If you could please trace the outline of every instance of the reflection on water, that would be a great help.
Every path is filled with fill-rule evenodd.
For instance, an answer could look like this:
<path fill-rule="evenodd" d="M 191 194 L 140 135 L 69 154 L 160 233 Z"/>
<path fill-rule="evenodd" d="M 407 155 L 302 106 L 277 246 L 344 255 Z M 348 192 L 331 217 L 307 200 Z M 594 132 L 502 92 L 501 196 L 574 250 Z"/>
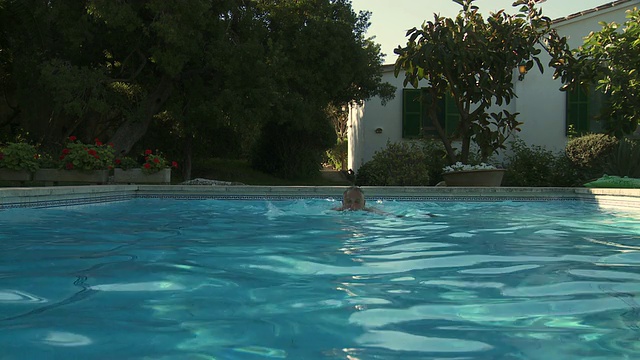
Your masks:
<path fill-rule="evenodd" d="M 640 226 L 631 214 L 598 211 L 593 205 L 569 201 L 547 202 L 445 203 L 381 201 L 375 206 L 400 217 L 358 212 L 336 212 L 334 200 L 244 201 L 185 201 L 157 199 L 50 209 L 22 209 L 0 212 L 0 348 L 12 358 L 95 358 L 95 354 L 109 354 L 109 358 L 328 359 L 577 359 L 640 358 L 638 341 L 640 277 L 638 273 Z"/>

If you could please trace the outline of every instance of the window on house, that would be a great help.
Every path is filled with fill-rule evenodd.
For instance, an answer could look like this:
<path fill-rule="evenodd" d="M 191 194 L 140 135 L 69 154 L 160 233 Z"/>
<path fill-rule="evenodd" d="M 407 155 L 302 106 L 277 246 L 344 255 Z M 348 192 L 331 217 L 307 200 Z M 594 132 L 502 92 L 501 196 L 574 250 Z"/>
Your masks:
<path fill-rule="evenodd" d="M 428 108 L 431 102 L 429 93 L 424 89 L 403 89 L 403 95 L 402 134 L 403 138 L 418 138 L 424 136 L 431 137 L 429 136 L 437 137 L 437 133 L 436 129 L 428 115 Z M 452 98 L 447 96 L 443 99 L 439 99 L 437 115 L 439 123 L 445 130 L 447 134 L 452 134 L 457 126 L 460 116 L 456 106 Z"/>
<path fill-rule="evenodd" d="M 603 108 L 606 104 L 607 96 L 600 91 L 594 90 L 592 86 L 589 90 L 579 87 L 575 89 L 567 91 L 566 96 L 567 105 L 566 108 L 566 136 L 573 132 L 575 135 L 581 135 L 587 133 L 595 133 L 603 131 L 601 123 L 597 120 Z"/>

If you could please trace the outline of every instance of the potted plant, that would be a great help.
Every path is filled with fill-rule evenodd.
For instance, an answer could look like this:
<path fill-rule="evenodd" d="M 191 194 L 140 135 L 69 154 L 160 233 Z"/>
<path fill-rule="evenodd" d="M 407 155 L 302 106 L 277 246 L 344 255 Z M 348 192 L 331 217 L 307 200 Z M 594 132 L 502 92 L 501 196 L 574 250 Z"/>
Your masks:
<path fill-rule="evenodd" d="M 515 75 L 519 74 L 518 80 L 523 80 L 526 72 L 536 64 L 542 73 L 543 67 L 538 57 L 542 48 L 549 52 L 552 58 L 556 58 L 563 48 L 555 45 L 564 42 L 551 27 L 551 20 L 535 8 L 535 1 L 521 0 L 514 1 L 514 6 L 521 6 L 519 14 L 510 15 L 503 11 L 492 13 L 486 21 L 471 0 L 453 0 L 463 7 L 454 20 L 435 15 L 434 21 L 424 22 L 421 28 L 413 28 L 407 32 L 408 40 L 405 47 L 399 47 L 394 51 L 398 56 L 395 65 L 395 77 L 404 72 L 404 84 L 417 89 L 422 85 L 419 99 L 445 149 L 448 164 L 468 164 L 473 148 L 477 149 L 480 161 L 487 162 L 489 157 L 506 148 L 504 144 L 510 135 L 520 130 L 521 123 L 516 119 L 518 113 L 495 109 L 508 103 L 516 96 L 514 89 Z M 439 120 L 439 114 L 443 111 L 441 103 L 445 100 L 452 102 L 460 115 L 450 132 Z M 522 64 L 522 72 L 517 71 Z"/>
<path fill-rule="evenodd" d="M 31 180 L 34 172 L 39 168 L 39 155 L 36 148 L 32 145 L 25 142 L 10 142 L 0 147 L 0 180 L 14 181 L 18 181 L 22 182 Z"/>
<path fill-rule="evenodd" d="M 116 166 L 114 170 L 114 183 L 146 183 L 167 184 L 171 184 L 171 169 L 179 167 L 176 161 L 169 162 L 157 149 L 155 153 L 151 150 L 147 148 L 141 158 L 142 160 L 142 165 L 129 156 L 115 159 Z"/>
<path fill-rule="evenodd" d="M 74 136 L 70 136 L 60 154 L 56 162 L 57 168 L 40 169 L 35 173 L 34 180 L 48 183 L 69 182 L 83 182 L 102 184 L 107 183 L 110 170 L 113 166 L 114 154 L 113 145 L 104 144 L 97 139 L 94 140 L 94 144 L 86 144 L 81 142 Z"/>
<path fill-rule="evenodd" d="M 505 172 L 505 169 L 500 169 L 490 164 L 482 163 L 475 165 L 464 164 L 461 162 L 456 162 L 455 164 L 447 166 L 443 168 L 443 179 L 447 186 L 477 186 L 496 187 L 500 186 Z"/>

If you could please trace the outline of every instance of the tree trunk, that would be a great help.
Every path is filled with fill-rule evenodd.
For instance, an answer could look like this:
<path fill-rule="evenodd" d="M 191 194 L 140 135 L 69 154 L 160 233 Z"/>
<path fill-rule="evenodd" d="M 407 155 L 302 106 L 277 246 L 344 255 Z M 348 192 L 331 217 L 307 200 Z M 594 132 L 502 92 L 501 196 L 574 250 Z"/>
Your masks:
<path fill-rule="evenodd" d="M 438 120 L 437 112 L 435 103 L 428 107 L 428 115 L 432 123 L 436 130 L 438 135 L 441 140 L 446 152 L 448 161 L 452 164 L 456 162 L 456 156 L 455 151 L 451 143 L 451 141 L 448 137 L 445 131 L 440 124 Z"/>
<path fill-rule="evenodd" d="M 183 181 L 191 180 L 192 160 L 193 138 L 194 136 L 190 135 L 185 138 L 184 147 L 184 156 L 183 160 L 182 169 Z"/>
<path fill-rule="evenodd" d="M 172 79 L 165 75 L 162 78 L 154 91 L 147 96 L 140 106 L 140 110 L 141 116 L 128 119 L 119 127 L 109 141 L 114 144 L 114 148 L 116 155 L 126 155 L 140 138 L 145 135 L 154 116 L 158 113 L 169 97 L 172 91 Z"/>

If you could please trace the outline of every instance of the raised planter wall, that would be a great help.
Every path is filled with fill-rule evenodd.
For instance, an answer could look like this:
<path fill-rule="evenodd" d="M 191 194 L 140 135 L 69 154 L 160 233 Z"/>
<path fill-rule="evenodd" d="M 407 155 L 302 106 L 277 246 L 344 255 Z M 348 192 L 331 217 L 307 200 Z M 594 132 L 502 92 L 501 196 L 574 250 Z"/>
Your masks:
<path fill-rule="evenodd" d="M 35 181 L 45 182 L 47 184 L 70 183 L 81 183 L 104 184 L 108 183 L 109 170 L 93 170 L 89 171 L 75 170 L 49 169 L 40 169 L 35 172 L 33 179 Z"/>
<path fill-rule="evenodd" d="M 0 171 L 0 180 L 5 181 L 15 181 L 24 182 L 32 180 L 33 175 L 30 171 L 26 170 L 15 170 L 3 168 Z"/>
<path fill-rule="evenodd" d="M 497 187 L 501 186 L 502 181 L 505 171 L 504 169 L 481 169 L 477 170 L 470 170 L 450 172 L 442 174 L 444 181 L 447 186 L 476 187 Z"/>
<path fill-rule="evenodd" d="M 117 167 L 114 171 L 113 183 L 122 184 L 171 184 L 171 169 L 167 168 L 151 174 L 144 173 L 141 168 L 136 168 L 124 170 Z"/>

